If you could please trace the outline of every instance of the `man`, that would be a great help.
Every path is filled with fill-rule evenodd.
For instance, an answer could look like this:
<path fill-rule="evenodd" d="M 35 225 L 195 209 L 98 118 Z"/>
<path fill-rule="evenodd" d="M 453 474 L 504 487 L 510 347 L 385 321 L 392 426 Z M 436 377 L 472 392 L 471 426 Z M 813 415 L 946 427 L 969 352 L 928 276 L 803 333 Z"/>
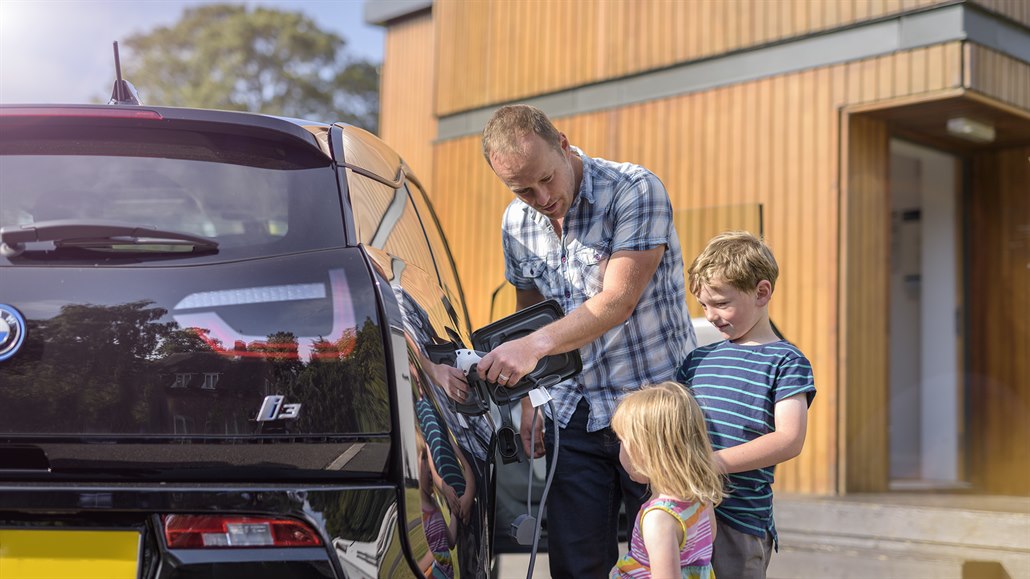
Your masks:
<path fill-rule="evenodd" d="M 547 418 L 545 441 L 540 423 L 534 433 L 530 431 L 534 409 L 524 398 L 521 437 L 528 454 L 532 440 L 540 457 L 544 441 L 549 459 L 553 455 L 554 429 L 560 426 L 560 454 L 547 504 L 550 572 L 553 578 L 606 576 L 618 557 L 618 510 L 621 501 L 632 518 L 645 498 L 647 488 L 631 481 L 620 464 L 618 440 L 610 429 L 610 419 L 619 397 L 646 384 L 673 379 L 677 364 L 696 344 L 687 309 L 682 257 L 672 218 L 671 202 L 659 178 L 640 166 L 590 158 L 568 142 L 541 110 L 525 105 L 510 105 L 496 111 L 483 132 L 483 153 L 491 169 L 516 196 L 504 213 L 502 234 L 506 279 L 516 287 L 518 310 L 546 299 L 557 299 L 567 316 L 531 334 L 495 348 L 479 362 L 479 373 L 497 384 L 514 385 L 546 356 L 579 349 L 585 365 L 580 376 L 551 388 L 556 414 Z"/>

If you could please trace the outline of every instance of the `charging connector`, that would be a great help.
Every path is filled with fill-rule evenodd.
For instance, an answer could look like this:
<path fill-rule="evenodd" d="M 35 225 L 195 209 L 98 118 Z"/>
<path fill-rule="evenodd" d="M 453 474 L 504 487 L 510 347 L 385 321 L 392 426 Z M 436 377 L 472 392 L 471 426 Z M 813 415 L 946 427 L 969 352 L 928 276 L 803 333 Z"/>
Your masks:
<path fill-rule="evenodd" d="M 547 404 L 553 417 L 555 413 L 553 401 L 548 389 L 570 375 L 550 374 L 538 380 L 531 376 L 524 377 L 515 388 L 496 385 L 489 387 L 478 375 L 478 363 L 485 352 L 461 349 L 456 351 L 456 365 L 469 379 L 470 391 L 481 392 L 486 395 L 480 396 L 484 411 L 489 398 L 497 405 L 502 417 L 502 426 L 497 429 L 498 450 L 504 463 L 521 462 L 521 447 L 519 434 L 512 425 L 511 406 L 520 399 L 528 395 L 534 410 Z M 533 452 L 530 453 L 527 495 L 527 513 L 517 516 L 512 522 L 508 532 L 518 545 L 531 546 L 527 577 L 532 577 L 540 538 L 542 519 L 556 464 L 560 447 L 559 429 L 555 426 L 552 466 L 547 475 L 538 507 L 538 518 L 531 514 Z M 574 353 L 576 365 L 573 375 L 581 370 L 578 353 Z M 530 430 L 534 430 L 539 412 L 535 412 Z M 480 407 L 475 405 L 476 414 L 480 413 Z"/>
<path fill-rule="evenodd" d="M 510 531 L 511 537 L 515 540 L 517 544 L 524 546 L 531 546 L 533 542 L 536 526 L 536 518 L 527 513 L 518 516 L 512 521 Z"/>

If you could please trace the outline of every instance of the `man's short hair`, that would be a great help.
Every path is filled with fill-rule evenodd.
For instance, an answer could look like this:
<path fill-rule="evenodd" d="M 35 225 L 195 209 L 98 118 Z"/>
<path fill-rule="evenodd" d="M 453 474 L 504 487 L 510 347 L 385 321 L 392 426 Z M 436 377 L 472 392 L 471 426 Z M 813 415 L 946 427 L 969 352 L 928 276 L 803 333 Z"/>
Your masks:
<path fill-rule="evenodd" d="M 688 269 L 688 278 L 690 290 L 695 296 L 699 295 L 702 287 L 709 284 L 716 278 L 743 292 L 753 292 L 761 280 L 768 280 L 774 288 L 779 273 L 778 266 L 772 252 L 764 242 L 747 231 L 733 231 L 722 233 L 712 238 L 704 249 L 694 260 Z"/>
<path fill-rule="evenodd" d="M 561 151 L 561 135 L 543 111 L 531 105 L 517 104 L 504 106 L 496 110 L 485 126 L 482 137 L 482 153 L 490 166 L 490 154 L 496 152 L 522 154 L 519 143 L 522 137 L 531 133 L 536 134 L 556 150 Z"/>

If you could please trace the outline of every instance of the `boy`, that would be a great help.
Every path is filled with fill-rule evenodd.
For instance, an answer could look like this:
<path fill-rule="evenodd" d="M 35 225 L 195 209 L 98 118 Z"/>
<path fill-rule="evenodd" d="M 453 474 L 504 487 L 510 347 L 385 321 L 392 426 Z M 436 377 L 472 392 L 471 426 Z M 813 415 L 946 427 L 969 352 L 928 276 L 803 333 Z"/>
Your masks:
<path fill-rule="evenodd" d="M 718 467 L 728 475 L 727 498 L 716 508 L 717 531 L 712 562 L 717 577 L 764 578 L 777 539 L 772 514 L 772 484 L 774 466 L 798 455 L 803 448 L 807 423 L 807 410 L 816 392 L 810 363 L 797 348 L 774 333 L 767 310 L 778 275 L 778 267 L 769 247 L 748 232 L 727 232 L 714 237 L 687 270 L 690 289 L 704 310 L 707 318 L 726 340 L 693 350 L 679 368 L 677 379 L 688 385 L 704 412 Z"/>

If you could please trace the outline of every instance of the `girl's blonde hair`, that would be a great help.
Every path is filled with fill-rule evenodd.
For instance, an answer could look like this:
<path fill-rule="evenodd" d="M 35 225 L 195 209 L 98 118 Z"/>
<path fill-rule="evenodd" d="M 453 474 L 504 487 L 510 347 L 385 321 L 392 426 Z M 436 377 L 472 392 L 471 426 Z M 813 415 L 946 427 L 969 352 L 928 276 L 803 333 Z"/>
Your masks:
<path fill-rule="evenodd" d="M 624 397 L 620 402 L 613 416 L 611 426 L 620 439 L 636 471 L 649 479 L 651 487 L 655 492 L 712 505 L 719 503 L 724 495 L 722 478 L 715 465 L 714 456 L 701 409 L 685 386 L 675 382 L 668 381 L 660 384 L 647 386 Z"/>

